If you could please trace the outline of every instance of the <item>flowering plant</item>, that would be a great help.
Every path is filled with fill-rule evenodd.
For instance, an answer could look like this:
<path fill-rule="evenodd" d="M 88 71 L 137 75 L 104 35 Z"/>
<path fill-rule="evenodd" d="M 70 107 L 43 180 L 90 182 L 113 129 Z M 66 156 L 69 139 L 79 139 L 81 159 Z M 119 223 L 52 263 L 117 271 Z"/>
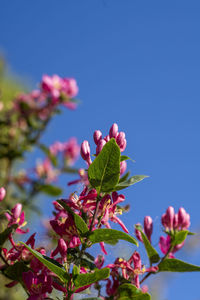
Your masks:
<path fill-rule="evenodd" d="M 129 230 L 120 218 L 121 214 L 126 211 L 128 206 L 123 206 L 126 198 L 121 191 L 148 177 L 143 175 L 130 176 L 129 172 L 126 172 L 128 156 L 122 154 L 126 148 L 126 140 L 125 133 L 119 130 L 118 126 L 115 122 L 111 127 L 108 134 L 104 138 L 100 130 L 96 130 L 93 135 L 95 146 L 95 152 L 93 162 L 89 142 L 84 140 L 80 147 L 74 137 L 64 143 L 57 142 L 49 147 L 40 144 L 40 137 L 52 117 L 57 111 L 60 103 L 70 108 L 75 108 L 74 98 L 79 90 L 74 79 L 63 79 L 56 75 L 52 77 L 45 75 L 40 85 L 40 90 L 18 96 L 15 100 L 12 108 L 1 115 L 2 122 L 6 128 L 3 139 L 8 142 L 11 134 L 15 142 L 15 146 L 4 143 L 0 148 L 1 158 L 7 160 L 8 165 L 3 187 L 0 189 L 1 215 L 4 219 L 5 227 L 0 234 L 0 272 L 11 281 L 6 286 L 10 288 L 19 283 L 27 293 L 26 299 L 32 300 L 51 299 L 53 291 L 57 290 L 63 299 L 73 300 L 75 295 L 85 291 L 88 295 L 90 289 L 95 296 L 83 299 L 125 300 L 129 299 L 146 300 L 151 299 L 147 286 L 143 284 L 148 277 L 163 272 L 185 272 L 200 271 L 200 267 L 185 262 L 175 258 L 175 253 L 183 247 L 186 237 L 193 234 L 189 231 L 190 221 L 190 215 L 181 207 L 177 214 L 171 205 L 162 216 L 161 221 L 165 235 L 158 238 L 160 251 L 154 248 L 151 239 L 153 232 L 153 222 L 151 216 L 145 216 L 143 227 L 139 222 L 135 226 L 135 236 L 129 235 Z M 29 230 L 24 228 L 26 224 L 22 203 L 26 207 L 33 207 L 33 198 L 41 192 L 45 192 L 54 196 L 59 196 L 61 192 L 60 188 L 52 184 L 62 172 L 77 172 L 78 176 L 77 180 L 70 182 L 69 185 L 81 183 L 83 188 L 79 194 L 73 193 L 66 199 L 60 199 L 53 202 L 54 208 L 53 216 L 49 223 L 51 244 L 49 249 L 36 246 L 36 233 L 32 234 L 25 242 L 15 242 L 15 234 L 27 234 Z M 39 146 L 46 154 L 46 159 L 35 166 L 29 173 L 25 172 L 14 175 L 11 172 L 12 163 L 33 145 Z M 133 252 L 129 260 L 119 257 L 112 263 L 105 263 L 105 258 L 107 254 L 106 244 L 116 245 L 119 240 L 123 240 L 133 246 Z M 86 169 L 75 170 L 71 167 L 78 155 L 79 151 L 86 164 Z M 143 265 L 138 248 L 139 243 L 143 244 L 149 261 L 148 265 Z M 100 245 L 101 253 L 96 257 L 89 251 L 95 243 Z M 21 203 L 18 196 L 13 196 L 18 189 L 26 196 Z M 112 229 L 112 223 L 119 223 L 121 230 Z"/>

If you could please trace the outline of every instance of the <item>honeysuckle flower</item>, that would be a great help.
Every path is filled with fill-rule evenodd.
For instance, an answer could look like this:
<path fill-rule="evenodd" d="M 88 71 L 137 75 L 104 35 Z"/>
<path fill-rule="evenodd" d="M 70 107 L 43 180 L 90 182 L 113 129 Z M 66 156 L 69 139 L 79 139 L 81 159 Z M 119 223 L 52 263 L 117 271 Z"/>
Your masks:
<path fill-rule="evenodd" d="M 54 168 L 53 167 L 50 160 L 47 158 L 42 162 L 38 162 L 36 166 L 35 171 L 38 177 L 45 180 L 46 183 L 50 183 L 54 181 L 56 181 L 57 177 L 60 171 Z"/>
<path fill-rule="evenodd" d="M 178 214 L 175 213 L 174 208 L 170 206 L 162 216 L 161 220 L 163 227 L 164 225 L 165 230 L 171 232 L 169 231 L 180 230 L 185 230 L 189 228 L 190 224 L 190 215 L 187 213 L 186 213 L 185 209 L 181 207 L 178 212 Z"/>
<path fill-rule="evenodd" d="M 25 220 L 25 214 L 22 210 L 22 204 L 18 203 L 17 203 L 11 211 L 11 214 L 7 213 L 5 213 L 5 215 L 8 221 L 9 221 L 8 226 L 9 227 L 15 224 L 18 225 L 18 226 L 15 232 L 20 234 L 24 234 L 28 232 L 29 230 L 30 229 L 22 230 L 24 229 L 20 229 L 25 226 L 28 223 Z"/>
<path fill-rule="evenodd" d="M 52 278 L 51 276 L 44 273 L 38 275 L 33 273 L 32 271 L 27 271 L 29 272 L 24 272 L 22 275 L 23 281 L 30 295 L 28 299 L 26 300 L 41 300 L 46 298 L 47 294 L 52 292 Z"/>

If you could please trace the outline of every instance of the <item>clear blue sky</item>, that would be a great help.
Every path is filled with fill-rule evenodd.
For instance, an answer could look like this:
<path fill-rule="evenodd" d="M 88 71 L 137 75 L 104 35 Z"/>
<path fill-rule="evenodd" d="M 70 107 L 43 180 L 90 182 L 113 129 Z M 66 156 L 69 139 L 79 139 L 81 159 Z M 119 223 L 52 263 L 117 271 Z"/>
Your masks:
<path fill-rule="evenodd" d="M 182 205 L 191 215 L 193 232 L 200 226 L 200 170 L 200 50 L 200 1 L 181 1 L 92 0 L 70 0 L 14 1 L 2 0 L 0 4 L 0 47 L 15 72 L 23 76 L 28 76 L 36 86 L 43 73 L 76 77 L 80 88 L 79 98 L 83 101 L 76 112 L 65 111 L 62 116 L 56 119 L 50 126 L 44 140 L 50 144 L 59 138 L 63 142 L 71 136 L 77 136 L 80 143 L 84 139 L 92 140 L 92 134 L 95 129 L 100 129 L 106 134 L 111 124 L 117 122 L 121 130 L 126 131 L 128 143 L 126 153 L 136 160 L 136 164 L 128 163 L 132 173 L 150 175 L 148 179 L 126 192 L 127 200 L 132 206 L 132 210 L 124 219 L 131 232 L 133 224 L 142 220 L 144 215 L 151 215 L 155 222 L 155 229 L 159 229 L 159 217 L 170 204 L 177 209 Z M 198 288 L 200 274 L 179 275 L 172 283 L 167 293 L 161 296 L 161 300 L 168 299 L 196 300 L 200 299 Z M 200 265 L 200 254 L 194 253 L 186 258 L 190 261 Z"/>

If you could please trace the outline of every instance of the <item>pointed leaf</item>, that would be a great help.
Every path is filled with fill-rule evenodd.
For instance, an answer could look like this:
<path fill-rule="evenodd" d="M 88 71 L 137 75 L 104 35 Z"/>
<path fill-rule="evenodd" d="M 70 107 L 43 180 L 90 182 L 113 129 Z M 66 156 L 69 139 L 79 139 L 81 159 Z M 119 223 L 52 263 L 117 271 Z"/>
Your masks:
<path fill-rule="evenodd" d="M 119 182 L 115 188 L 116 191 L 119 190 L 126 188 L 139 182 L 143 180 L 143 179 L 149 177 L 145 175 L 136 175 L 134 176 L 133 176 L 126 180 L 122 182 Z"/>
<path fill-rule="evenodd" d="M 21 242 L 35 257 L 51 271 L 59 277 L 63 282 L 67 282 L 69 279 L 69 274 L 61 268 L 62 267 L 57 266 L 57 262 L 53 263 L 51 258 L 51 262 L 48 258 L 48 260 L 40 253 L 32 249 L 28 246 L 25 243 Z"/>
<path fill-rule="evenodd" d="M 136 239 L 128 234 L 124 232 L 112 229 L 100 229 L 102 228 L 94 230 L 89 236 L 89 239 L 93 244 L 101 242 L 105 242 L 110 243 L 115 242 L 119 240 L 124 240 L 136 245 L 138 245 L 138 243 Z"/>
<path fill-rule="evenodd" d="M 76 289 L 80 288 L 84 286 L 91 285 L 91 284 L 107 278 L 109 277 L 110 273 L 110 269 L 108 268 L 105 268 L 101 269 L 96 269 L 93 273 L 81 274 L 77 275 L 76 280 L 75 278 L 74 282 Z"/>
<path fill-rule="evenodd" d="M 186 238 L 189 232 L 190 231 L 185 230 L 181 230 L 183 231 L 176 232 L 174 237 L 172 241 L 172 245 L 174 246 L 182 243 Z"/>
<path fill-rule="evenodd" d="M 165 260 L 161 262 L 158 266 L 159 268 L 159 272 L 167 271 L 174 272 L 191 272 L 200 271 L 200 266 L 193 265 L 177 259 L 165 259 Z"/>
<path fill-rule="evenodd" d="M 64 200 L 57 200 L 58 203 L 69 213 L 73 216 L 75 224 L 77 228 L 80 232 L 81 234 L 85 234 L 84 233 L 88 232 L 88 227 L 84 220 L 78 215 L 66 204 Z"/>
<path fill-rule="evenodd" d="M 137 289 L 135 285 L 127 283 L 120 285 L 118 289 L 119 295 L 120 295 L 118 299 L 121 300 L 150 300 L 151 298 L 149 294 L 148 293 L 144 293 L 139 289 Z"/>
<path fill-rule="evenodd" d="M 148 256 L 150 261 L 150 263 L 157 263 L 160 259 L 159 255 L 153 246 L 152 246 L 144 232 L 142 231 L 141 227 L 136 225 L 137 226 L 135 226 L 137 230 L 139 230 L 142 236 L 143 242 Z"/>
<path fill-rule="evenodd" d="M 109 192 L 113 190 L 116 185 L 119 181 L 120 173 L 120 157 L 121 155 L 119 147 L 116 142 L 113 138 L 108 142 L 106 143 L 102 150 L 89 167 L 88 172 L 88 178 L 90 183 L 92 187 L 96 189 L 98 193 L 103 192 Z"/>
<path fill-rule="evenodd" d="M 127 172 L 124 176 L 120 178 L 119 183 L 126 181 L 130 174 L 130 172 Z"/>

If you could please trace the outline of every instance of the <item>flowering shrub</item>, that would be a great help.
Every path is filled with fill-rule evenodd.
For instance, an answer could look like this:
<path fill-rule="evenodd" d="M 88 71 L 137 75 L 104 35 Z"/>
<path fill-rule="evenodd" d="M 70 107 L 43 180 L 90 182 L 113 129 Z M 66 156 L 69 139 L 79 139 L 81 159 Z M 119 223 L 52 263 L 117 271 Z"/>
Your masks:
<path fill-rule="evenodd" d="M 176 214 L 172 206 L 160 217 L 165 235 L 158 238 L 160 250 L 155 249 L 151 242 L 153 231 L 153 222 L 151 216 L 145 216 L 143 227 L 139 222 L 135 226 L 135 236 L 130 235 L 128 229 L 119 217 L 127 209 L 123 190 L 147 177 L 143 175 L 130 176 L 126 172 L 128 156 L 122 154 L 126 148 L 125 132 L 119 131 L 117 123 L 112 125 L 107 135 L 104 138 L 100 130 L 96 130 L 93 135 L 95 147 L 94 156 L 92 156 L 89 142 L 84 140 L 80 147 L 76 139 L 72 138 L 65 143 L 57 142 L 48 147 L 40 143 L 40 135 L 46 128 L 49 121 L 58 110 L 60 104 L 64 105 L 69 108 L 76 108 L 74 98 L 78 91 L 75 79 L 60 78 L 56 75 L 51 76 L 44 75 L 40 85 L 40 89 L 29 94 L 21 94 L 14 101 L 13 107 L 9 110 L 1 113 L 1 118 L 4 129 L 0 151 L 1 159 L 5 160 L 7 164 L 4 180 L 4 186 L 0 188 L 1 215 L 4 219 L 5 227 L 0 234 L 0 272 L 11 281 L 6 286 L 11 289 L 14 285 L 20 284 L 26 292 L 28 300 L 52 299 L 51 295 L 54 290 L 60 291 L 63 299 L 73 299 L 75 294 L 90 289 L 96 297 L 83 299 L 106 299 L 110 300 L 127 299 L 147 300 L 151 298 L 147 286 L 143 284 L 150 275 L 162 272 L 182 272 L 200 271 L 200 267 L 182 261 L 175 258 L 175 253 L 183 247 L 187 236 L 193 234 L 189 231 L 190 221 L 190 215 L 181 207 Z M 83 187 L 79 194 L 73 193 L 66 199 L 60 199 L 53 202 L 54 208 L 53 216 L 49 222 L 51 230 L 51 250 L 35 246 L 36 233 L 32 234 L 25 243 L 15 241 L 15 234 L 27 234 L 29 230 L 26 226 L 25 215 L 22 207 L 32 208 L 34 197 L 43 192 L 58 197 L 62 191 L 54 183 L 59 175 L 64 172 L 76 172 L 80 177 L 68 184 L 71 185 L 81 182 Z M 32 146 L 38 146 L 47 156 L 28 172 L 11 173 L 14 161 L 23 157 L 25 152 Z M 107 253 L 106 244 L 116 245 L 119 240 L 123 240 L 133 245 L 134 249 L 131 257 L 127 260 L 121 257 L 106 265 L 105 260 Z M 71 168 L 78 156 L 79 152 L 86 163 L 86 169 L 78 170 Z M 142 263 L 139 251 L 139 243 L 144 245 L 149 262 L 147 266 Z M 95 258 L 91 255 L 90 250 L 94 244 L 99 244 L 102 253 Z M 112 228 L 112 223 L 119 223 L 121 231 Z M 9 142 L 11 135 L 14 142 L 11 146 Z M 18 200 L 24 195 L 23 201 Z"/>

